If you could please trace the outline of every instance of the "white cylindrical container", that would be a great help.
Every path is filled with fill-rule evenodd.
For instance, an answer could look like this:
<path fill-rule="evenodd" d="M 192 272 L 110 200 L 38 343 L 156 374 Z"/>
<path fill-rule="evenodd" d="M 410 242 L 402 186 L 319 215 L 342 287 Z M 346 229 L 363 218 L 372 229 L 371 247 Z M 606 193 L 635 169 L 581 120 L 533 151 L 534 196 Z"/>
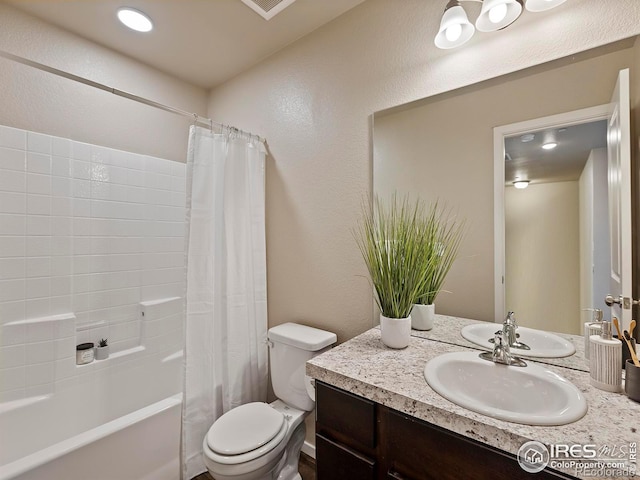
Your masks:
<path fill-rule="evenodd" d="M 431 330 L 433 328 L 435 315 L 435 304 L 423 305 L 425 304 L 414 304 L 411 314 L 411 327 L 416 330 L 425 331 Z"/>
<path fill-rule="evenodd" d="M 409 343 L 411 335 L 411 314 L 406 318 L 400 319 L 390 318 L 380 314 L 381 341 L 387 346 L 396 349 L 402 349 L 407 347 Z"/>
<path fill-rule="evenodd" d="M 585 311 L 592 311 L 592 321 L 584 323 L 583 332 L 584 337 L 585 359 L 589 360 L 590 350 L 589 352 L 590 340 L 591 335 L 601 335 L 601 326 L 603 319 L 603 311 L 600 309 L 585 309 Z"/>
<path fill-rule="evenodd" d="M 601 328 L 602 322 L 585 322 L 584 327 L 584 335 L 585 359 L 589 360 L 590 356 L 590 337 L 594 335 L 601 335 Z"/>
<path fill-rule="evenodd" d="M 602 331 L 601 335 L 591 335 L 590 340 L 590 381 L 592 385 L 599 389 L 611 392 L 619 392 L 621 389 L 622 371 L 621 361 L 622 355 L 622 346 L 620 341 L 612 338 L 611 331 L 611 323 L 606 321 L 602 323 Z"/>
<path fill-rule="evenodd" d="M 94 361 L 94 343 L 85 343 L 77 345 L 76 350 L 76 365 L 82 365 L 90 363 Z"/>

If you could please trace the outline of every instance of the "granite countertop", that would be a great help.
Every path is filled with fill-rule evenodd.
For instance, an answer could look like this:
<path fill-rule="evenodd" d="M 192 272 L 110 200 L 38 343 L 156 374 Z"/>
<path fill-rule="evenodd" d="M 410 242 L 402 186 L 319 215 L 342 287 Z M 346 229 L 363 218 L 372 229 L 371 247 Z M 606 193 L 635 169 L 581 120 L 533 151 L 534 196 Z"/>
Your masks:
<path fill-rule="evenodd" d="M 534 440 L 547 444 L 594 444 L 598 447 L 628 447 L 633 441 L 640 445 L 640 404 L 633 402 L 624 395 L 605 392 L 591 386 L 588 372 L 550 365 L 544 366 L 570 381 L 585 395 L 588 405 L 588 412 L 581 420 L 559 427 L 523 425 L 499 420 L 479 414 L 458 406 L 442 397 L 430 388 L 423 376 L 424 367 L 429 360 L 445 353 L 459 351 L 471 351 L 475 349 L 412 336 L 408 348 L 400 350 L 390 349 L 382 344 L 378 327 L 372 329 L 308 361 L 305 369 L 309 376 L 378 403 L 512 454 L 516 455 L 521 445 L 527 441 Z M 556 468 L 566 473 L 577 475 L 571 469 Z"/>

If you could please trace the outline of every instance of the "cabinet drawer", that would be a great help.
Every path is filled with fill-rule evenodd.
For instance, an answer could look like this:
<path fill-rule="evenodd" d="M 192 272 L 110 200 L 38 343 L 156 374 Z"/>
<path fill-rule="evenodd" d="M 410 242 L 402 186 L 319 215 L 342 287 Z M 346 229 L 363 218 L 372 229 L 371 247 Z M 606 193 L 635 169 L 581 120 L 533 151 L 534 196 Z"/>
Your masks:
<path fill-rule="evenodd" d="M 374 448 L 376 444 L 375 433 L 375 418 L 376 410 L 375 403 L 371 401 L 317 381 L 316 386 L 316 417 L 318 433 L 333 431 L 355 442 L 352 446 Z"/>
<path fill-rule="evenodd" d="M 375 480 L 375 462 L 367 457 L 356 452 L 345 446 L 330 440 L 319 434 L 316 434 L 316 458 L 317 480 L 335 480 L 339 479 L 358 480 Z"/>

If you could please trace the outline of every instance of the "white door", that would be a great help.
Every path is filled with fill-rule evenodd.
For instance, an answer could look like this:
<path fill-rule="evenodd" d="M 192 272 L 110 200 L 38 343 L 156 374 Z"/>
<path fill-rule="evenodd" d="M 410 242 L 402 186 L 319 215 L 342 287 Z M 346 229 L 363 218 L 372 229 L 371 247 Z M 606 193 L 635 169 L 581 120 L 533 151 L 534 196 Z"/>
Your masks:
<path fill-rule="evenodd" d="M 624 69 L 619 72 L 618 80 L 612 96 L 611 105 L 612 111 L 607 133 L 608 155 L 609 213 L 611 259 L 610 294 L 621 302 L 612 306 L 611 316 L 620 319 L 624 328 L 628 330 L 631 319 L 632 280 L 631 211 L 631 165 L 630 134 L 629 69 Z"/>

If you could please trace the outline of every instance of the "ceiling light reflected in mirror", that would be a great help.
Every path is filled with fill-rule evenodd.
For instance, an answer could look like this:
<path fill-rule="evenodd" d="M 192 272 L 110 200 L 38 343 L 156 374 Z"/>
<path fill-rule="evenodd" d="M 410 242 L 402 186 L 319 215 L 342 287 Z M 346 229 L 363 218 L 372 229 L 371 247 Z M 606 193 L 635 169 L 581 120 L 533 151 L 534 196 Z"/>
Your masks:
<path fill-rule="evenodd" d="M 513 186 L 517 189 L 524 189 L 528 187 L 529 183 L 529 181 L 527 180 L 519 180 L 513 182 Z"/>

